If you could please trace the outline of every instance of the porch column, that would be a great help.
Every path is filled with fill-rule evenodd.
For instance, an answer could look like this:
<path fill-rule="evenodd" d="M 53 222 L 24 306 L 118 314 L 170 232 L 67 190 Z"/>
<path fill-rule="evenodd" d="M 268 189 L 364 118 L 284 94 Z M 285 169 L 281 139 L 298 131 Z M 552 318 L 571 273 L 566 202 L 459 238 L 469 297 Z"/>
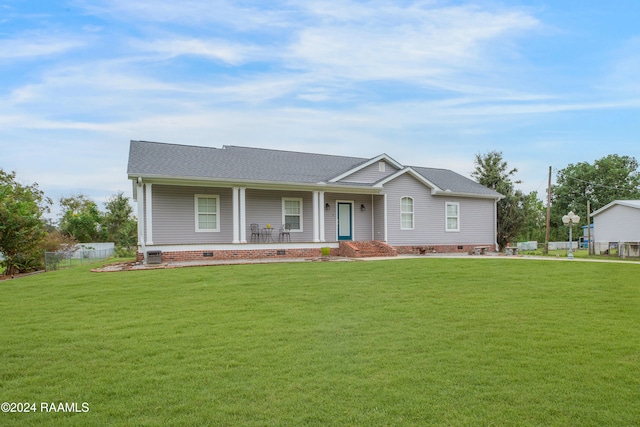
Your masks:
<path fill-rule="evenodd" d="M 247 243 L 246 236 L 246 188 L 242 186 L 239 190 L 239 202 L 240 200 L 239 207 L 240 209 L 239 216 L 240 242 Z"/>
<path fill-rule="evenodd" d="M 233 238 L 232 243 L 236 244 L 240 243 L 239 234 L 239 191 L 239 187 L 232 187 L 232 224 Z"/>
<path fill-rule="evenodd" d="M 382 240 L 386 243 L 388 243 L 388 211 L 387 200 L 387 196 L 386 192 L 383 196 L 384 214 L 384 240 Z"/>
<path fill-rule="evenodd" d="M 498 228 L 497 221 L 497 204 L 499 200 L 500 199 L 495 199 L 494 204 L 494 219 L 493 217 L 494 230 L 493 230 L 495 250 L 499 252 L 499 246 L 497 240 L 497 232 L 498 234 L 497 226 Z"/>
<path fill-rule="evenodd" d="M 144 243 L 144 208 L 144 198 L 143 183 L 139 182 L 136 187 L 137 214 L 138 220 L 138 245 L 143 245 Z"/>
<path fill-rule="evenodd" d="M 325 242 L 325 220 L 324 216 L 325 212 L 325 207 L 324 209 L 325 201 L 324 197 L 325 191 L 319 191 L 318 204 L 319 227 L 319 234 L 320 242 Z"/>
<path fill-rule="evenodd" d="M 151 245 L 153 244 L 153 238 L 152 215 L 152 185 L 153 184 L 149 183 L 144 184 L 145 188 L 145 197 L 146 219 L 146 244 Z"/>
<path fill-rule="evenodd" d="M 318 205 L 319 191 L 313 191 L 312 198 L 313 206 L 312 210 L 313 212 L 313 242 L 319 242 L 319 220 Z"/>
<path fill-rule="evenodd" d="M 138 226 L 138 245 L 139 245 L 144 257 L 144 262 L 146 265 L 146 255 L 145 234 L 144 236 L 145 228 L 144 203 L 144 188 L 141 177 L 137 179 L 136 193 L 137 208 Z"/>

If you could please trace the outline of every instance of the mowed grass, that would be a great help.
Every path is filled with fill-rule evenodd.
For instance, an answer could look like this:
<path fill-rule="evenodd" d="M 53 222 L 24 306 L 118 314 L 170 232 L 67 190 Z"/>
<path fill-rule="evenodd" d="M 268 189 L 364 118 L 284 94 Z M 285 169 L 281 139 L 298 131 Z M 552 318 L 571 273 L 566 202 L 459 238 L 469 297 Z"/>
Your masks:
<path fill-rule="evenodd" d="M 90 273 L 86 267 L 0 282 L 0 402 L 61 402 L 88 402 L 90 410 L 85 413 L 0 413 L 0 425 L 250 426 L 495 425 L 623 426 L 640 425 L 640 265 L 503 259 L 424 259 L 371 262 L 243 265 L 112 273 Z"/>

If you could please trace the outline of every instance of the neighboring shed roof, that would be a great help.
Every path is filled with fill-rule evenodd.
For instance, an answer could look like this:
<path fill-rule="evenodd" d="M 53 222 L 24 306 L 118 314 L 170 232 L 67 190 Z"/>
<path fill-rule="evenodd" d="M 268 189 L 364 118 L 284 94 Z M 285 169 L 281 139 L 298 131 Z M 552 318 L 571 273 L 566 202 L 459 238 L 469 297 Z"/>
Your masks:
<path fill-rule="evenodd" d="M 595 211 L 590 216 L 595 216 L 599 214 L 616 205 L 618 205 L 638 209 L 640 209 L 640 200 L 616 200 Z"/>
<path fill-rule="evenodd" d="M 314 184 L 325 183 L 371 160 L 362 158 L 233 146 L 225 146 L 221 149 L 215 148 L 140 141 L 131 141 L 127 173 L 130 178 L 145 177 L 180 179 L 201 179 Z M 500 194 L 450 170 L 419 167 L 411 168 L 444 191 L 485 196 L 500 197 Z M 344 183 L 345 185 L 371 187 L 371 184 Z M 331 185 L 342 185 L 336 182 Z"/>

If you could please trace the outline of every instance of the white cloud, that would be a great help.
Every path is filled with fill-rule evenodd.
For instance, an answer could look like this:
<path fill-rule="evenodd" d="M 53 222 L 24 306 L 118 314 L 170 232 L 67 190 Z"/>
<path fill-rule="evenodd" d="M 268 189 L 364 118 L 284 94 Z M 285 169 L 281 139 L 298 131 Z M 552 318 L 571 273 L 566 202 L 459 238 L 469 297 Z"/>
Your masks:
<path fill-rule="evenodd" d="M 143 51 L 162 54 L 165 58 L 171 58 L 186 55 L 201 56 L 219 60 L 230 64 L 237 65 L 243 63 L 249 55 L 249 54 L 258 50 L 253 47 L 223 40 L 207 40 L 191 38 L 175 38 L 171 39 L 160 39 L 147 42 L 139 41 L 135 41 L 131 42 L 132 46 Z"/>
<path fill-rule="evenodd" d="M 68 51 L 85 45 L 85 42 L 69 37 L 54 37 L 35 32 L 28 34 L 23 34 L 18 37 L 8 39 L 0 40 L 0 61 L 34 58 L 59 54 L 64 53 Z"/>
<path fill-rule="evenodd" d="M 301 29 L 298 40 L 290 48 L 288 58 L 293 66 L 321 69 L 331 74 L 357 80 L 394 79 L 422 80 L 438 86 L 434 79 L 454 74 L 487 66 L 486 51 L 491 50 L 491 45 L 508 45 L 511 36 L 535 28 L 539 22 L 533 17 L 521 11 L 488 11 L 469 6 L 457 7 L 425 7 L 419 4 L 401 8 L 392 3 L 383 3 L 379 9 L 374 9 L 370 5 L 350 4 L 345 8 L 348 13 L 341 13 L 340 3 L 334 3 L 330 11 L 315 5 L 311 10 L 319 14 L 327 14 L 332 18 L 326 21 L 319 20 L 317 24 Z"/>
<path fill-rule="evenodd" d="M 134 1 L 126 0 L 78 0 L 78 4 L 82 5 L 88 12 L 100 15 L 109 15 L 117 19 L 127 21 L 178 24 L 188 25 L 192 27 L 205 27 L 213 23 L 217 23 L 226 27 L 244 31 L 289 25 L 287 17 L 290 13 L 271 4 L 258 1 L 257 6 L 252 7 L 248 1 L 240 5 L 233 1 L 218 0 L 214 1 L 190 0 L 138 0 Z"/>

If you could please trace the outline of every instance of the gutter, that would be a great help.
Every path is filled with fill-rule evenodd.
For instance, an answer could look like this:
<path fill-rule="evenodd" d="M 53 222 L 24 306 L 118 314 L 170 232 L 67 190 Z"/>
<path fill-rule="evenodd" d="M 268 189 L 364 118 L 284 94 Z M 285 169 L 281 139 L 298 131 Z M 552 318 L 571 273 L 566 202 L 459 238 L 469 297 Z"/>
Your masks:
<path fill-rule="evenodd" d="M 128 178 L 134 180 L 141 178 L 147 183 L 173 185 L 192 186 L 212 186 L 228 188 L 239 186 L 255 189 L 287 190 L 318 191 L 331 191 L 333 192 L 379 194 L 381 189 L 368 186 L 338 185 L 332 185 L 324 182 L 312 183 L 289 182 L 277 181 L 263 181 L 228 179 L 215 179 L 195 177 L 171 177 L 156 175 L 136 175 L 129 174 Z"/>
<path fill-rule="evenodd" d="M 494 199 L 496 202 L 506 197 L 501 194 L 496 195 L 494 194 L 485 194 L 471 193 L 457 192 L 453 192 L 449 190 L 438 190 L 436 191 L 432 191 L 432 196 L 441 196 L 464 197 L 479 198 L 490 199 Z"/>

